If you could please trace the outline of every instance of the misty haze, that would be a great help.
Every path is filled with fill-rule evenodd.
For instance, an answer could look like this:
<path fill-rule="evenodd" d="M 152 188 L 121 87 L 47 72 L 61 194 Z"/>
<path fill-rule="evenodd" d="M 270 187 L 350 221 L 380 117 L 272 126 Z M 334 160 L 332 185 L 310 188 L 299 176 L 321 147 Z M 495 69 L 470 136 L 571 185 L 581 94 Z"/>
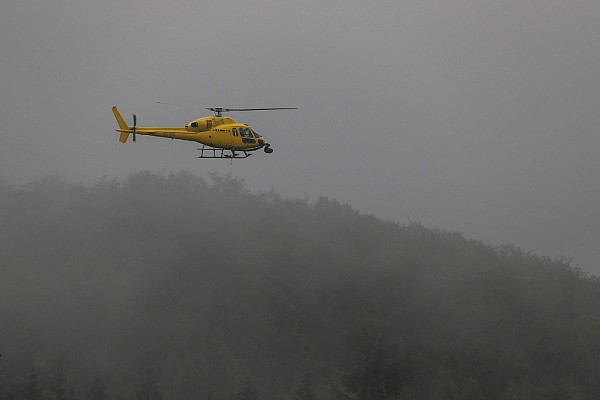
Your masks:
<path fill-rule="evenodd" d="M 194 2 L 187 0 L 83 3 L 70 0 L 51 2 L 8 0 L 0 6 L 0 400 L 158 400 L 194 398 L 252 400 L 383 399 L 594 399 L 600 391 L 600 286 L 600 135 L 600 3 L 587 1 L 412 1 Z M 256 129 L 274 148 L 272 155 L 259 152 L 246 160 L 198 160 L 197 144 L 146 136 L 122 144 L 111 109 L 116 104 L 129 124 L 136 113 L 138 126 L 180 126 L 211 113 L 205 107 L 299 107 L 285 112 L 231 113 L 231 117 Z M 160 106 L 157 101 L 183 104 L 188 107 Z"/>

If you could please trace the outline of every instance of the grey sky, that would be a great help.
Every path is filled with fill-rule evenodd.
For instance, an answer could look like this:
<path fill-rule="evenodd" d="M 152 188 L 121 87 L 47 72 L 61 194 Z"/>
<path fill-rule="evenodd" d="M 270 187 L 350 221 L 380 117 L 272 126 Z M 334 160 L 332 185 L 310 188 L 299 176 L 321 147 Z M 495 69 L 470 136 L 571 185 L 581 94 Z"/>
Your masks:
<path fill-rule="evenodd" d="M 121 177 L 140 170 L 173 171 L 184 169 L 205 177 L 210 170 L 245 178 L 253 191 L 274 189 L 287 196 L 324 195 L 345 201 L 364 212 L 401 221 L 418 218 L 425 226 L 460 231 L 466 236 L 494 244 L 510 242 L 547 256 L 566 255 L 589 271 L 600 274 L 600 1 L 517 0 L 497 1 L 237 1 L 201 2 L 188 0 L 148 1 L 4 0 L 0 7 L 0 176 L 10 183 L 21 184 L 43 175 L 56 173 L 70 180 L 92 183 L 102 176 Z M 110 107 L 117 104 L 127 119 L 137 112 L 139 125 L 180 125 L 206 112 L 156 105 L 156 100 L 200 107 L 217 106 L 241 107 L 298 106 L 300 110 L 230 115 L 240 121 L 249 123 L 266 136 L 276 151 L 270 155 L 260 153 L 240 163 L 195 159 L 195 144 L 141 136 L 137 143 L 119 144 Z"/>

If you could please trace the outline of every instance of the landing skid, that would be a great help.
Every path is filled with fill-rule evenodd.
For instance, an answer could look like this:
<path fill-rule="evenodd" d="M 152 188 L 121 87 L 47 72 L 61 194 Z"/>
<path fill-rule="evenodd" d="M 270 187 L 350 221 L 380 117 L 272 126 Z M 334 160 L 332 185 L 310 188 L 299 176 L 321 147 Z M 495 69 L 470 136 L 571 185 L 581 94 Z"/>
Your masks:
<path fill-rule="evenodd" d="M 204 147 L 196 149 L 200 151 L 200 155 L 196 158 L 205 159 L 235 159 L 233 158 L 242 159 L 247 158 L 252 154 L 245 150 L 231 150 L 212 148 L 207 148 L 203 144 Z"/>

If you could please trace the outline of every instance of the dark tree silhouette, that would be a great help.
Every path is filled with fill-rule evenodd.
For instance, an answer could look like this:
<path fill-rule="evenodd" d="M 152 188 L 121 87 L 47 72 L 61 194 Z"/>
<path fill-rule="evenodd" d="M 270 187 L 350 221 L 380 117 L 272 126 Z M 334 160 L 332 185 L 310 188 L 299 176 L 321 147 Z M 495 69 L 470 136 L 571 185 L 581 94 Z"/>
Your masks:
<path fill-rule="evenodd" d="M 251 379 L 248 379 L 245 385 L 239 393 L 237 394 L 236 399 L 239 400 L 261 400 L 261 396 L 260 391 L 256 385 L 255 385 Z"/>
<path fill-rule="evenodd" d="M 108 396 L 104 380 L 99 377 L 96 377 L 91 386 L 89 393 L 89 400 L 107 400 Z"/>
<path fill-rule="evenodd" d="M 136 392 L 137 398 L 147 400 L 162 400 L 162 394 L 159 387 L 158 378 L 156 372 L 152 369 L 146 373 L 141 385 Z"/>
<path fill-rule="evenodd" d="M 567 394 L 569 393 L 564 390 L 565 389 L 559 388 L 558 389 L 552 390 L 543 394 L 539 397 L 540 399 L 541 400 L 568 400 L 572 399 L 571 395 Z"/>
<path fill-rule="evenodd" d="M 67 400 L 66 385 L 66 380 L 62 366 L 59 366 L 56 370 L 52 381 L 52 385 L 51 389 L 54 393 L 56 400 Z"/>
<path fill-rule="evenodd" d="M 26 384 L 23 391 L 23 396 L 25 400 L 41 400 L 41 392 L 38 381 L 38 376 L 36 370 L 32 368 L 27 378 Z"/>
<path fill-rule="evenodd" d="M 347 374 L 344 379 L 344 383 L 346 387 L 357 395 L 359 399 L 370 400 L 383 400 L 396 397 L 401 391 L 403 387 L 401 365 L 392 360 L 390 360 L 383 350 L 379 350 L 366 361 L 367 363 L 359 366 L 352 372 Z"/>
<path fill-rule="evenodd" d="M 317 398 L 314 392 L 313 388 L 312 375 L 308 371 L 304 373 L 302 380 L 295 393 L 294 400 L 316 400 Z"/>

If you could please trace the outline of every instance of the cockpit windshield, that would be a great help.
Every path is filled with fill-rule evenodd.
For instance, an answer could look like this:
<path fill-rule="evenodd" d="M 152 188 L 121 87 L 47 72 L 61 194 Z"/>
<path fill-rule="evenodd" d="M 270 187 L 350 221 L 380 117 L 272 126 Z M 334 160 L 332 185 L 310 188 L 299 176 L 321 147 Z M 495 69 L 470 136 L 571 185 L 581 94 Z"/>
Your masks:
<path fill-rule="evenodd" d="M 254 135 L 256 138 L 260 138 L 261 136 L 260 134 L 253 129 L 251 129 L 254 134 Z"/>
<path fill-rule="evenodd" d="M 254 138 L 259 138 L 262 136 L 253 130 L 249 127 L 239 127 L 239 132 L 241 137 L 250 138 L 256 137 Z"/>

